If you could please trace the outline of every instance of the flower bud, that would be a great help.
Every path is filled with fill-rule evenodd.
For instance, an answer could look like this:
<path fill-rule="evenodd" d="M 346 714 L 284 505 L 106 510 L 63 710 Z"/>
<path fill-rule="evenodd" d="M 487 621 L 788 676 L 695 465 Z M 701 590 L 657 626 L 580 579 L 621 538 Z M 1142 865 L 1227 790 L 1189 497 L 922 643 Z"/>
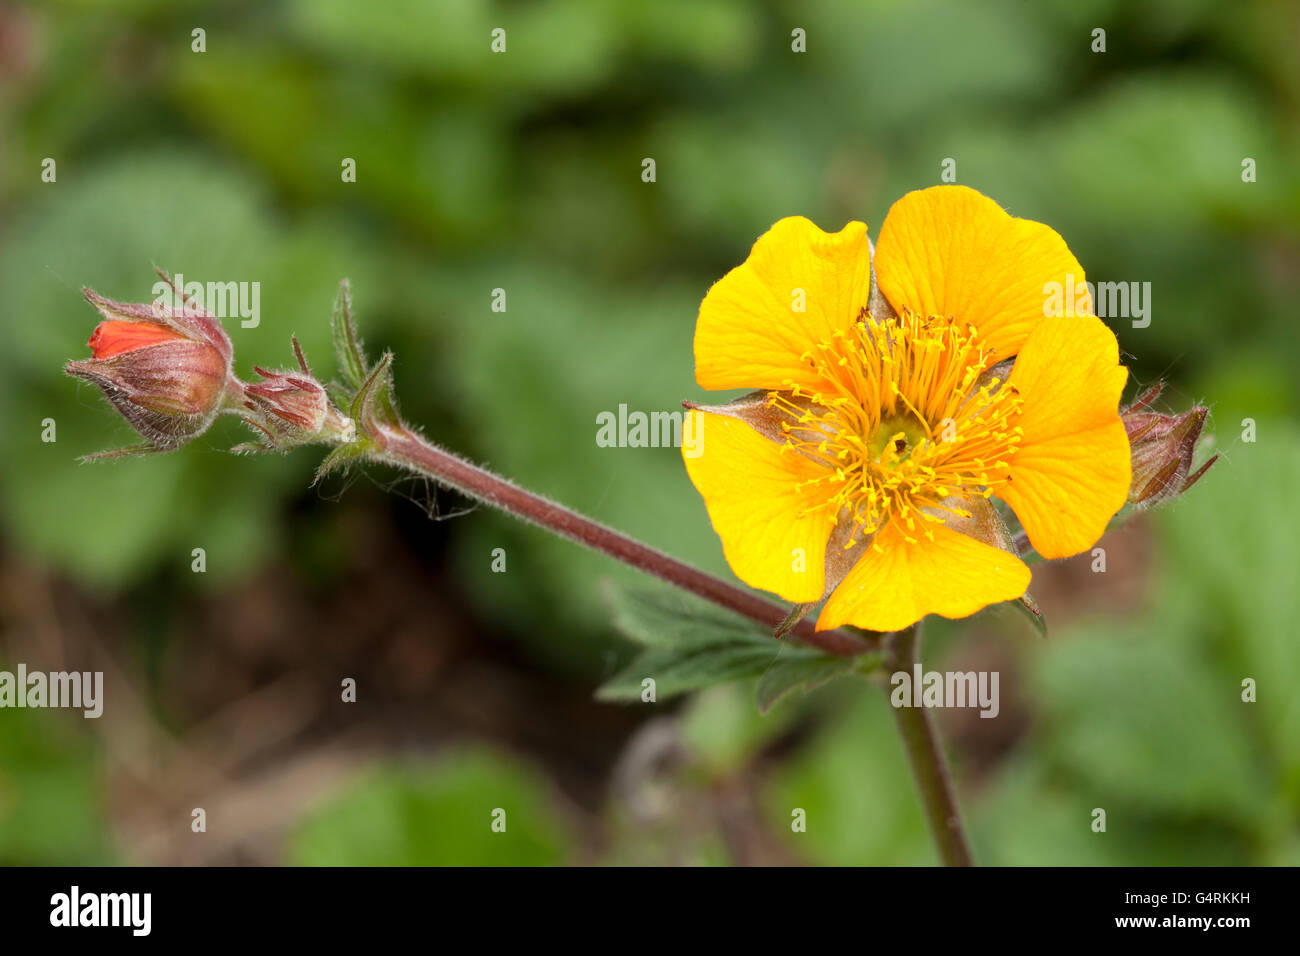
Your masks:
<path fill-rule="evenodd" d="M 1197 406 L 1177 416 L 1150 411 L 1150 406 L 1163 387 L 1158 384 L 1141 396 L 1121 414 L 1131 446 L 1132 464 L 1132 482 L 1127 502 L 1142 508 L 1149 508 L 1175 498 L 1191 487 L 1217 459 L 1217 455 L 1210 458 L 1194 473 L 1190 473 L 1197 445 L 1202 433 L 1208 412 L 1205 406 Z"/>
<path fill-rule="evenodd" d="M 128 304 L 113 302 L 85 288 L 84 295 L 104 318 L 87 341 L 93 352 L 91 359 L 68 362 L 65 372 L 96 384 L 119 413 L 157 450 L 171 450 L 205 432 L 222 408 L 228 391 L 234 387 L 230 369 L 232 351 L 230 342 L 216 317 L 191 308 L 171 309 L 158 304 Z"/>
<path fill-rule="evenodd" d="M 323 440 L 349 442 L 355 438 L 355 425 L 335 409 L 322 386 L 307 373 L 289 370 L 267 370 L 255 366 L 254 370 L 264 381 L 243 386 L 245 405 L 253 414 L 245 419 L 250 425 L 266 434 L 273 446 L 282 447 Z"/>

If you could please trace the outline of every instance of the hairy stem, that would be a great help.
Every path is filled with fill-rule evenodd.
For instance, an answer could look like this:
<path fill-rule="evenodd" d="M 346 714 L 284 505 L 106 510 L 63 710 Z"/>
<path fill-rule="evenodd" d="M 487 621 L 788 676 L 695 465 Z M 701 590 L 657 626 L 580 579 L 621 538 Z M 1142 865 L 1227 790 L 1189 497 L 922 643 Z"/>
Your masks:
<path fill-rule="evenodd" d="M 605 525 L 522 488 L 493 473 L 436 446 L 406 426 L 395 427 L 380 425 L 372 437 L 379 449 L 371 457 L 427 476 L 468 496 L 643 571 L 774 630 L 788 618 L 788 609 L 705 573 Z M 812 621 L 803 620 L 788 632 L 801 641 L 836 656 L 853 656 L 876 649 L 880 644 L 843 630 L 816 632 Z"/>
<path fill-rule="evenodd" d="M 962 825 L 946 759 L 928 710 L 913 699 L 912 706 L 892 708 L 914 775 L 926 815 L 942 861 L 947 866 L 970 866 L 974 864 Z M 911 673 L 919 658 L 921 625 L 919 623 L 895 634 L 890 642 L 885 662 L 886 673 L 904 672 Z M 914 696 L 920 692 L 920 687 L 913 687 Z"/>

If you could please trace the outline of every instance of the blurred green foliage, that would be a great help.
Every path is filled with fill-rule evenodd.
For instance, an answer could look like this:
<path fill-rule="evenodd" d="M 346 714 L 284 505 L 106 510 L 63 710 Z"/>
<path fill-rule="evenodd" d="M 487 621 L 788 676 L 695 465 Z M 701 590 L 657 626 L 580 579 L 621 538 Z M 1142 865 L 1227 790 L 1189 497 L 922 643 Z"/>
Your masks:
<path fill-rule="evenodd" d="M 11 710 L 4 712 L 5 730 L 0 736 L 0 859 L 7 865 L 47 866 L 68 864 L 103 865 L 113 859 L 106 804 L 102 790 L 101 761 L 91 741 L 63 723 L 46 719 L 46 713 L 29 710 Z M 0 669 L 11 669 L 12 663 L 0 661 Z"/>
<path fill-rule="evenodd" d="M 290 837 L 286 860 L 293 865 L 331 866 L 346 865 L 373 866 L 541 866 L 559 863 L 569 842 L 566 825 L 550 804 L 552 797 L 543 778 L 515 762 L 483 750 L 443 754 L 435 763 L 422 768 L 386 767 L 373 770 L 325 806 L 309 813 Z"/>
<path fill-rule="evenodd" d="M 692 328 L 699 298 L 777 217 L 803 213 L 830 230 L 861 217 L 876 231 L 894 197 L 937 181 L 943 158 L 957 159 L 957 179 L 1060 231 L 1093 279 L 1152 282 L 1153 322 L 1143 330 L 1112 322 L 1140 383 L 1167 377 L 1171 403 L 1210 402 L 1225 459 L 1161 520 L 1158 583 L 1141 618 L 1086 621 L 1041 644 L 1019 644 L 1036 723 L 971 811 L 982 856 L 993 862 L 1299 862 L 1300 706 L 1289 685 L 1300 673 L 1294 632 L 1297 522 L 1282 493 L 1297 486 L 1295 299 L 1300 292 L 1297 9 L 1285 3 L 956 0 L 676 0 L 646 4 L 601 0 L 220 3 L 109 0 L 0 7 L 7 54 L 0 94 L 0 275 L 7 335 L 0 353 L 0 529 L 9 548 L 104 594 L 131 593 L 158 575 L 185 571 L 195 545 L 207 548 L 208 575 L 175 574 L 176 590 L 220 589 L 293 552 L 280 517 L 311 479 L 312 454 L 237 460 L 222 451 L 242 438 L 232 419 L 178 454 L 83 468 L 75 456 L 132 440 L 94 390 L 58 374 L 95 324 L 82 284 L 123 300 L 149 299 L 155 264 L 193 279 L 261 281 L 261 325 L 230 324 L 239 368 L 288 362 L 290 333 L 328 371 L 328 314 L 339 278 L 350 277 L 367 343 L 394 349 L 402 408 L 432 436 L 523 483 L 716 573 L 728 571 L 674 450 L 596 447 L 596 414 L 619 407 L 670 410 L 692 395 Z M 512 636 L 540 665 L 589 683 L 610 676 L 613 638 L 598 581 L 635 582 L 635 574 L 492 513 L 452 521 L 449 564 L 482 621 Z M 776 829 L 788 832 L 790 806 L 806 807 L 811 825 L 791 845 L 807 859 L 844 863 L 932 861 L 905 767 L 880 696 L 859 687 L 776 772 L 766 795 Z M 301 862 L 489 861 L 498 848 L 444 846 L 422 812 L 455 820 L 464 795 L 513 770 L 474 767 L 384 774 L 300 830 L 291 855 Z M 0 858 L 49 862 L 98 859 L 98 837 L 71 846 L 43 833 L 30 808 L 48 773 L 73 832 L 100 833 L 83 761 L 53 743 L 24 742 L 0 733 Z M 528 860 L 561 860 L 559 830 L 539 822 Z M 1091 834 L 1087 814 L 1108 807 L 1110 833 Z M 1238 702 L 1244 676 L 1260 680 L 1258 704 Z M 1244 417 L 1260 422 L 1256 445 L 1236 440 Z M 383 821 L 377 835 L 354 822 L 358 806 Z M 489 30 L 507 28 L 508 53 L 490 52 Z M 489 572 L 494 547 L 508 550 L 509 574 Z M 807 54 L 790 52 L 792 28 L 807 30 Z M 642 157 L 656 158 L 657 182 L 641 182 Z M 40 181 L 43 158 L 57 159 L 57 183 Z M 340 182 L 343 157 L 357 160 L 357 182 Z M 193 27 L 206 28 L 206 53 L 190 51 Z M 43 419 L 57 421 L 58 443 L 41 443 Z M 1107 29 L 1107 53 L 1090 52 L 1096 26 Z M 489 310 L 494 288 L 507 290 L 508 312 Z M 1257 182 L 1241 181 L 1243 158 L 1257 161 Z M 4 793 L 28 788 L 16 814 Z"/>

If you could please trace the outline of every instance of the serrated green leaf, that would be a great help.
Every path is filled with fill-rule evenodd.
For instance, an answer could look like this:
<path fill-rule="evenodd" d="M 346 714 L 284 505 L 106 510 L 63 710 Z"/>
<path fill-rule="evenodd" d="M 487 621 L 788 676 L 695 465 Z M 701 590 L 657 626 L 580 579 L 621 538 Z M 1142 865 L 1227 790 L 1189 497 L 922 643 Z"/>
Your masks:
<path fill-rule="evenodd" d="M 655 681 L 655 699 L 660 700 L 723 683 L 761 674 L 776 660 L 782 649 L 769 639 L 769 646 L 762 648 L 750 643 L 720 643 L 710 646 L 702 644 L 692 647 L 656 648 L 641 655 L 597 691 L 597 699 L 628 701 L 639 700 L 643 691 L 642 682 L 649 677 Z"/>
<path fill-rule="evenodd" d="M 367 364 L 352 314 L 352 307 L 349 282 L 345 279 L 341 282 L 333 313 L 331 325 L 340 374 L 345 384 L 352 389 L 359 389 L 366 376 Z"/>
<path fill-rule="evenodd" d="M 606 590 L 613 608 L 616 628 L 648 649 L 599 689 L 596 696 L 603 700 L 639 701 L 646 677 L 654 679 L 656 700 L 748 677 L 760 677 L 768 682 L 765 698 L 769 703 L 798 688 L 809 689 L 855 667 L 855 659 L 835 657 L 791 641 L 776 640 L 766 628 L 684 593 L 662 589 L 618 589 L 611 587 Z"/>
<path fill-rule="evenodd" d="M 773 705 L 795 691 L 807 692 L 840 675 L 851 672 L 854 668 L 854 659 L 820 655 L 812 658 L 799 658 L 780 661 L 762 673 L 756 689 L 756 701 L 760 713 L 767 713 Z"/>
<path fill-rule="evenodd" d="M 765 647 L 775 647 L 770 634 L 750 621 L 682 592 L 659 589 L 618 588 L 611 585 L 606 588 L 606 595 L 613 612 L 615 627 L 629 639 L 649 647 L 674 647 L 698 642 L 715 643 L 725 635 L 735 639 L 750 637 L 758 638 Z"/>

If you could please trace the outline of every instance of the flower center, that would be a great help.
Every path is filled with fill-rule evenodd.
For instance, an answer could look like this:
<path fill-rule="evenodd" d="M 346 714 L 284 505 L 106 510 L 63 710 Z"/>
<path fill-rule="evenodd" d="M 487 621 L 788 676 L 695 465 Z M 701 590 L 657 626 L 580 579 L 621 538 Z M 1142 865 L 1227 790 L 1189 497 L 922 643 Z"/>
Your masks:
<path fill-rule="evenodd" d="M 786 381 L 787 392 L 769 392 L 768 403 L 787 414 L 781 425 L 787 440 L 783 447 L 826 465 L 826 472 L 799 485 L 820 491 L 819 502 L 803 513 L 826 507 L 854 522 L 846 547 L 856 545 L 858 534 L 873 535 L 888 519 L 898 519 L 909 541 L 911 531 L 934 537 L 929 525 L 943 520 L 944 513 L 970 517 L 953 497 L 988 496 L 1009 478 L 1010 462 L 1023 430 L 1014 423 L 1023 402 L 1015 387 L 988 373 L 993 361 L 989 351 L 979 344 L 974 327 L 946 318 L 909 313 L 878 321 L 865 311 L 860 320 L 801 356 L 824 382 L 820 391 Z"/>

